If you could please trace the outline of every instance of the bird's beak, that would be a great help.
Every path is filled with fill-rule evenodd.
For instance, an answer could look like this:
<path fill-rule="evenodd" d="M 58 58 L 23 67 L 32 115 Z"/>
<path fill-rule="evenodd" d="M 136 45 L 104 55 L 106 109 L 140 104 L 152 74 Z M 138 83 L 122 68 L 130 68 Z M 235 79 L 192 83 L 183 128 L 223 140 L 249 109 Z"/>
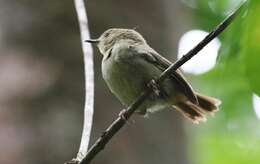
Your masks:
<path fill-rule="evenodd" d="M 100 40 L 98 39 L 88 39 L 84 41 L 86 42 L 96 44 L 100 42 Z"/>

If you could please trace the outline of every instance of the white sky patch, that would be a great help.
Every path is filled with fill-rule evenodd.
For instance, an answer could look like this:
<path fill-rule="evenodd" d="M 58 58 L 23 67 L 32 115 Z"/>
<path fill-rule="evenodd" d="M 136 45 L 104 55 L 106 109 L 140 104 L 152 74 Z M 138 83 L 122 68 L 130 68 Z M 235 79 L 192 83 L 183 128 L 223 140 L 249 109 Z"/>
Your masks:
<path fill-rule="evenodd" d="M 181 67 L 183 71 L 188 73 L 195 74 L 201 74 L 206 72 L 213 68 L 215 66 L 219 48 L 220 48 L 221 44 L 220 40 L 216 38 L 213 40 L 203 49 L 195 56 L 187 62 Z M 180 40 L 179 42 L 178 55 L 178 59 L 179 59 L 190 50 L 197 45 L 200 41 L 204 39 L 208 33 L 204 31 L 200 30 L 191 30 L 183 35 Z"/>
<path fill-rule="evenodd" d="M 253 104 L 254 110 L 258 119 L 260 119 L 260 97 L 255 94 L 253 94 Z"/>

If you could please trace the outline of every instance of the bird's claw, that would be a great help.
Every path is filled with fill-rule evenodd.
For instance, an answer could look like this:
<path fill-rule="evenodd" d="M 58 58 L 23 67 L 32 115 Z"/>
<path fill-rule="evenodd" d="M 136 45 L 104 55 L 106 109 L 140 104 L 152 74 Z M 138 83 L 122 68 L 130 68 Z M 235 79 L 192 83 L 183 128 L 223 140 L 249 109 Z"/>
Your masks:
<path fill-rule="evenodd" d="M 125 109 L 124 109 L 120 111 L 119 116 L 122 120 L 127 121 L 126 116 L 125 118 L 125 114 L 127 110 Z"/>
<path fill-rule="evenodd" d="M 122 120 L 123 120 L 129 125 L 135 123 L 134 120 L 130 120 L 130 123 L 128 119 L 127 121 L 127 117 L 126 119 L 125 114 L 127 111 L 128 110 L 124 109 L 120 111 L 119 116 Z"/>
<path fill-rule="evenodd" d="M 79 161 L 75 158 L 65 163 L 66 164 L 79 164 L 80 161 Z"/>

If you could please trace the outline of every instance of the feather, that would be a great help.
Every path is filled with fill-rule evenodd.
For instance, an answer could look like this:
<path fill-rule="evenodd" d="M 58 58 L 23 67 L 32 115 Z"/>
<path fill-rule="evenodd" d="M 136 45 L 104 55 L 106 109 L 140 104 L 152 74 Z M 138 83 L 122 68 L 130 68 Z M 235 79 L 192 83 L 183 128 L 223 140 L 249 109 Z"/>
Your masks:
<path fill-rule="evenodd" d="M 146 45 L 142 48 L 138 47 L 132 47 L 132 49 L 136 48 L 135 49 L 140 56 L 144 59 L 152 64 L 159 69 L 159 70 L 164 71 L 172 64 L 170 61 L 163 57 L 150 47 Z M 195 104 L 198 104 L 198 100 L 196 95 L 191 86 L 184 77 L 179 70 L 174 71 L 176 72 L 172 72 L 171 76 L 174 80 L 179 85 L 178 89 L 179 88 L 189 100 Z M 140 45 L 143 46 L 145 45 Z M 141 51 L 143 52 L 140 52 Z"/>

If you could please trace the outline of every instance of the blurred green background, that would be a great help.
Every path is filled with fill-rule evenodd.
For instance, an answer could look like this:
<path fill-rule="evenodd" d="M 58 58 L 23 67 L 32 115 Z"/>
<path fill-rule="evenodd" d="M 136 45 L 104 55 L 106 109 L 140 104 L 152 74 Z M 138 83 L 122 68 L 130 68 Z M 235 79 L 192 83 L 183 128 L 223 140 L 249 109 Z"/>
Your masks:
<path fill-rule="evenodd" d="M 1 0 L 0 6 L 0 163 L 9 164 L 30 164 L 63 163 L 76 156 L 80 141 L 83 117 L 84 91 L 83 57 L 80 42 L 79 30 L 73 1 L 63 1 Z M 218 52 L 217 62 L 214 68 L 202 74 L 185 74 L 196 90 L 209 95 L 220 98 L 222 102 L 221 109 L 214 117 L 209 117 L 207 122 L 199 125 L 194 125 L 183 119 L 179 113 L 171 110 L 163 111 L 153 115 L 148 120 L 135 115 L 132 119 L 136 122 L 123 128 L 111 141 L 103 152 L 98 155 L 92 164 L 123 164 L 162 164 L 258 164 L 260 160 L 260 109 L 253 106 L 253 94 L 260 96 L 260 79 L 259 75 L 260 67 L 260 0 L 250 0 L 247 4 L 242 13 L 219 38 L 221 46 Z M 114 27 L 135 28 L 142 33 L 152 47 L 172 61 L 176 60 L 177 56 L 179 41 L 183 34 L 194 29 L 209 31 L 237 7 L 242 0 L 142 0 L 112 0 L 100 1 L 86 0 L 91 37 L 95 38 L 108 28 Z M 100 68 L 101 56 L 95 47 L 95 110 L 91 144 L 112 121 L 123 107 L 119 102 L 109 91 L 101 77 Z"/>

